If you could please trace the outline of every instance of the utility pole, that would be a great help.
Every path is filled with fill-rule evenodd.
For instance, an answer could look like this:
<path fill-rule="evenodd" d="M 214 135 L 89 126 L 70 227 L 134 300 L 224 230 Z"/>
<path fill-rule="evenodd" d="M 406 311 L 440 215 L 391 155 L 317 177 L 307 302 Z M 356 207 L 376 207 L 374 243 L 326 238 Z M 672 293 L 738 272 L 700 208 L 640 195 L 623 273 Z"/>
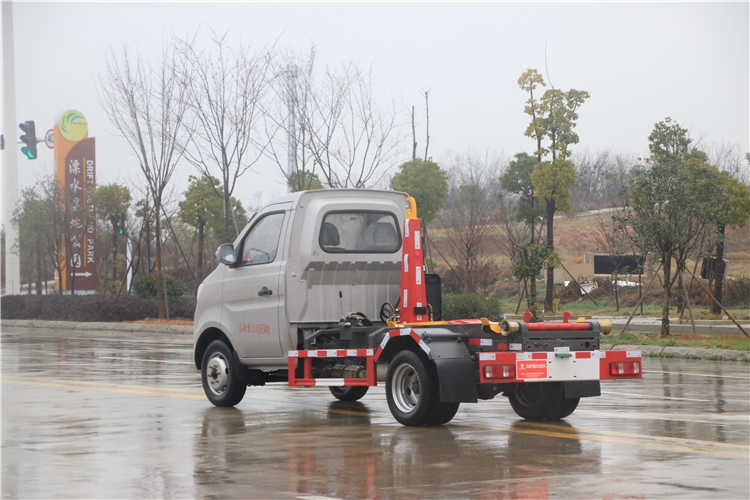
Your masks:
<path fill-rule="evenodd" d="M 297 148 L 296 137 L 296 118 L 295 111 L 297 102 L 296 83 L 297 74 L 295 65 L 290 64 L 287 69 L 287 86 L 285 95 L 285 99 L 288 110 L 287 138 L 288 154 L 287 179 L 292 179 L 292 175 L 297 172 L 296 152 Z M 298 183 L 305 181 L 297 179 Z M 289 185 L 289 191 L 293 188 Z"/>
<path fill-rule="evenodd" d="M 18 200 L 18 156 L 16 148 L 16 110 L 13 21 L 12 2 L 2 0 L 2 35 L 3 103 L 3 131 L 7 138 L 8 146 L 3 151 L 3 196 L 2 221 L 5 232 L 5 295 L 20 293 L 20 257 L 11 251 L 18 241 L 18 232 L 11 222 L 12 216 Z"/>

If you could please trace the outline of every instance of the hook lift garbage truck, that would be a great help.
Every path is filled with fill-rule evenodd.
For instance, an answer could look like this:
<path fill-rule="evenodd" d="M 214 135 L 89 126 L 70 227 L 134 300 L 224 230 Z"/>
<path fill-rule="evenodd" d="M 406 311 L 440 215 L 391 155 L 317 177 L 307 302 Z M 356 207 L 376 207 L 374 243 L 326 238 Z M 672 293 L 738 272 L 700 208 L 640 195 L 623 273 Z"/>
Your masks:
<path fill-rule="evenodd" d="M 502 393 L 520 417 L 530 420 L 559 420 L 572 414 L 582 397 L 600 396 L 600 380 L 641 378 L 641 352 L 600 350 L 600 335 L 611 332 L 609 321 L 570 321 L 570 313 L 564 314 L 562 323 L 533 323 L 508 321 L 494 322 L 484 318 L 441 321 L 440 277 L 425 273 L 423 237 L 414 200 L 402 192 L 342 189 L 293 193 L 274 200 L 257 212 L 233 244 L 222 244 L 216 252 L 221 263 L 199 286 L 194 326 L 194 359 L 206 396 L 215 406 L 235 406 L 242 400 L 247 388 L 280 381 L 294 387 L 328 386 L 333 397 L 345 402 L 361 399 L 370 387 L 384 381 L 388 407 L 396 420 L 406 426 L 444 425 L 454 417 L 460 404 L 492 399 Z"/>

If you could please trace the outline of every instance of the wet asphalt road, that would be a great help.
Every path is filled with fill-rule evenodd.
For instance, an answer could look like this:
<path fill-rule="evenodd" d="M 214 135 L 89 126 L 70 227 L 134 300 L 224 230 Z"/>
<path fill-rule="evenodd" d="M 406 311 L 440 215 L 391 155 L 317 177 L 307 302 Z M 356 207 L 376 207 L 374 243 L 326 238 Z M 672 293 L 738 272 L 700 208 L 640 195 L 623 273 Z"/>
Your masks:
<path fill-rule="evenodd" d="M 562 423 L 528 423 L 518 419 L 505 398 L 463 406 L 450 424 L 441 428 L 407 428 L 397 424 L 388 411 L 382 386 L 373 389 L 358 403 L 337 403 L 325 388 L 305 389 L 277 385 L 251 389 L 236 409 L 213 408 L 202 393 L 199 374 L 191 363 L 191 337 L 186 335 L 78 332 L 7 328 L 2 333 L 2 498 L 407 498 L 699 498 L 744 499 L 750 498 L 750 365 L 742 363 L 660 359 L 644 359 L 644 380 L 603 383 L 603 397 L 584 399 L 574 414 Z"/>

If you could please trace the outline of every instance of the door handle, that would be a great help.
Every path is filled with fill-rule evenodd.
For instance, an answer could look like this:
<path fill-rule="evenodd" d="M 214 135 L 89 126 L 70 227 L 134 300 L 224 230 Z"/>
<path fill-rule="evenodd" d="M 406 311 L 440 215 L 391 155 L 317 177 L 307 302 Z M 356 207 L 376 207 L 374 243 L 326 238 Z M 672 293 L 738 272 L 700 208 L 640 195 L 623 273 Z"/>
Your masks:
<path fill-rule="evenodd" d="M 258 293 L 259 296 L 268 296 L 272 295 L 273 291 L 264 286 Z"/>

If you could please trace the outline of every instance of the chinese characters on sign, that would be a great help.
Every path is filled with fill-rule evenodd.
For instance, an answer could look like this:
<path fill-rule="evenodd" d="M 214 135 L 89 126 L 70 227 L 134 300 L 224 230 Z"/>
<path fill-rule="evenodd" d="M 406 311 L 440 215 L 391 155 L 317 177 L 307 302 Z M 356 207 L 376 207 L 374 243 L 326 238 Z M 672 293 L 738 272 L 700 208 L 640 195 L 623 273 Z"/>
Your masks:
<path fill-rule="evenodd" d="M 66 240 L 66 271 L 65 290 L 74 289 L 76 293 L 93 293 L 96 289 L 96 218 L 90 190 L 96 185 L 95 164 L 95 138 L 86 138 L 74 145 L 65 157 L 64 200 L 67 213 L 68 227 L 63 236 Z"/>

